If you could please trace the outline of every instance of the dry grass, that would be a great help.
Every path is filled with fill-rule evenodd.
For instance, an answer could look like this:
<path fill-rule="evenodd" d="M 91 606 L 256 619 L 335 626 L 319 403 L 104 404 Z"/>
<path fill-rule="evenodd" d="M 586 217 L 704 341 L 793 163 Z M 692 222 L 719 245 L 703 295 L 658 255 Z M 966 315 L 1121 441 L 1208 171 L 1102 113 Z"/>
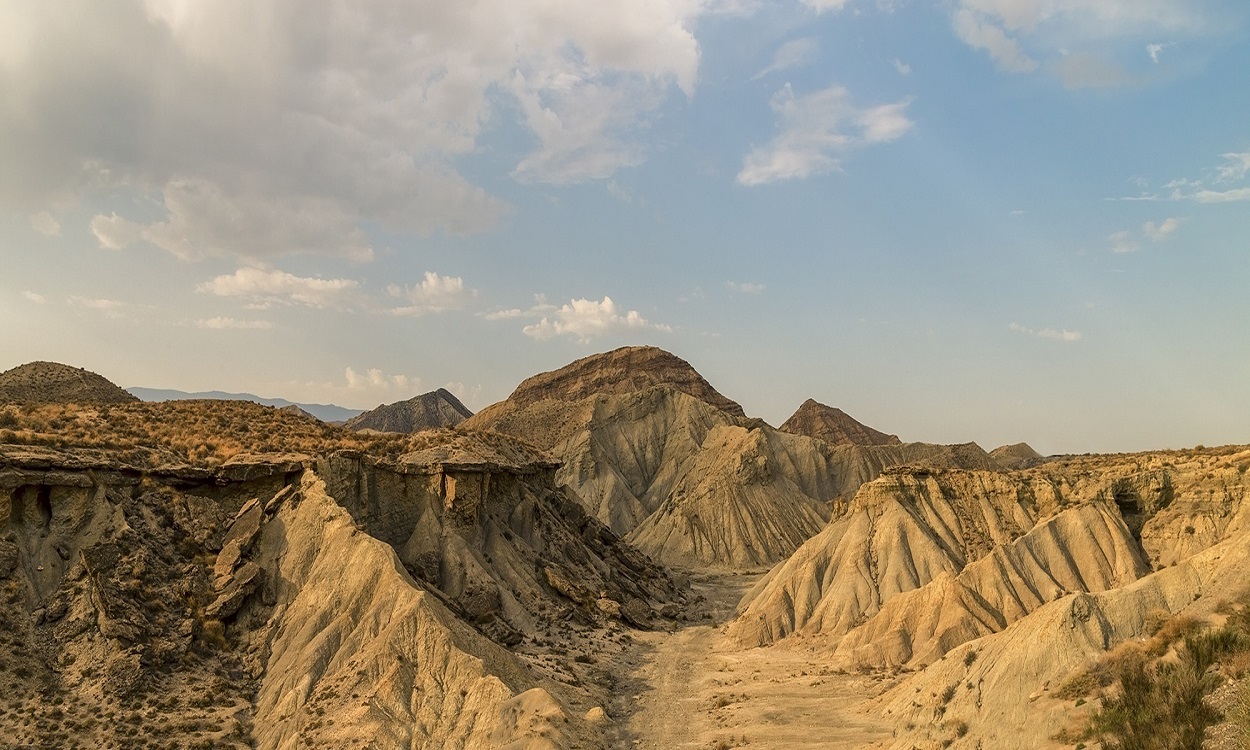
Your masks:
<path fill-rule="evenodd" d="M 274 408 L 243 401 L 191 400 L 107 405 L 0 405 L 0 443 L 68 448 L 92 448 L 117 453 L 142 463 L 177 461 L 212 467 L 243 453 L 297 453 L 316 454 L 338 449 L 364 450 L 374 455 L 397 455 L 406 451 L 411 438 L 399 435 L 362 435 Z"/>
<path fill-rule="evenodd" d="M 1206 728 L 1223 718 L 1206 701 L 1206 697 L 1228 677 L 1243 679 L 1250 656 L 1250 603 L 1243 602 L 1227 616 L 1223 626 L 1206 628 L 1189 618 L 1177 617 L 1162 623 L 1148 642 L 1127 644 L 1107 654 L 1094 667 L 1069 679 L 1060 690 L 1066 698 L 1093 691 L 1098 683 L 1108 687 L 1102 694 L 1102 706 L 1090 716 L 1085 738 L 1101 740 L 1106 750 L 1201 750 Z"/>

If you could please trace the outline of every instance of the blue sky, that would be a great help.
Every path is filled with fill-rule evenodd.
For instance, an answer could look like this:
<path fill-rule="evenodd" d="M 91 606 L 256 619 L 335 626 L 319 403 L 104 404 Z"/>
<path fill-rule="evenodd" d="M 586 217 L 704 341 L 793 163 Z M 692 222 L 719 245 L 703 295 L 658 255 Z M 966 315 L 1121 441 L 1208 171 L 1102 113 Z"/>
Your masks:
<path fill-rule="evenodd" d="M 906 439 L 996 445 L 1025 439 L 1044 452 L 1116 451 L 1250 441 L 1250 97 L 1250 8 L 1216 0 L 803 0 L 641 0 L 616 6 L 572 0 L 442 2 L 190 2 L 51 3 L 0 1 L 0 369 L 43 358 L 89 367 L 124 385 L 233 390 L 365 408 L 447 385 L 475 409 L 502 398 L 524 377 L 621 344 L 654 343 L 688 359 L 725 394 L 776 425 L 810 396 Z"/>

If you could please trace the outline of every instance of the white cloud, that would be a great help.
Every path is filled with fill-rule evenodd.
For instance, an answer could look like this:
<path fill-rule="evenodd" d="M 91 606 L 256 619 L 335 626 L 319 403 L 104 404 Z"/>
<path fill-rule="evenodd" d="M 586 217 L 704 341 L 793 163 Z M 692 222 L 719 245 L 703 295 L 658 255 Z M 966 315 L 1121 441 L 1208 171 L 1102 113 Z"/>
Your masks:
<path fill-rule="evenodd" d="M 1146 50 L 1153 63 L 1158 64 L 1159 62 L 1159 54 L 1166 48 L 1173 46 L 1172 43 L 1165 44 L 1157 43 L 1151 43 L 1146 46 Z"/>
<path fill-rule="evenodd" d="M 259 306 L 268 306 L 274 304 L 296 304 L 319 308 L 334 308 L 346 306 L 359 286 L 356 280 L 300 277 L 282 271 L 252 267 L 241 267 L 233 274 L 221 275 L 197 286 L 197 291 L 224 297 L 238 297 L 247 299 Z"/>
<path fill-rule="evenodd" d="M 412 304 L 389 310 L 394 315 L 413 316 L 463 308 L 468 301 L 477 294 L 476 290 L 466 287 L 461 277 L 441 276 L 434 272 L 426 271 L 422 282 L 418 285 L 409 287 L 394 285 L 388 286 L 388 292 L 392 297 L 403 298 Z"/>
<path fill-rule="evenodd" d="M 967 45 L 987 52 L 1001 70 L 1019 73 L 1030 72 L 1039 68 L 1039 63 L 1028 55 L 1017 40 L 1007 35 L 1003 28 L 968 10 L 960 10 L 954 16 L 954 29 L 957 36 Z"/>
<path fill-rule="evenodd" d="M 351 408 L 372 408 L 381 403 L 390 403 L 411 398 L 422 391 L 422 380 L 418 377 L 402 374 L 388 374 L 378 368 L 361 368 L 345 367 L 342 380 L 327 382 L 289 382 L 273 384 L 269 388 L 293 400 L 318 403 L 332 403 Z"/>
<path fill-rule="evenodd" d="M 1133 201 L 1191 201 L 1208 204 L 1250 201 L 1250 187 L 1231 187 L 1230 184 L 1243 181 L 1250 173 L 1250 152 L 1231 152 L 1222 155 L 1223 163 L 1211 169 L 1204 170 L 1205 179 L 1176 178 L 1162 185 L 1163 192 L 1150 192 L 1148 184 L 1142 183 L 1143 192 L 1137 196 L 1122 197 L 1118 200 Z M 1208 181 L 1222 187 L 1217 190 L 1207 186 Z"/>
<path fill-rule="evenodd" d="M 126 303 L 116 300 L 105 298 L 91 298 L 79 296 L 70 296 L 67 300 L 70 305 L 98 311 L 108 318 L 120 318 L 124 309 L 128 307 Z"/>
<path fill-rule="evenodd" d="M 820 13 L 843 10 L 849 0 L 801 0 L 802 4 Z"/>
<path fill-rule="evenodd" d="M 752 80 L 757 80 L 769 74 L 810 65 L 817 60 L 819 53 L 819 41 L 813 37 L 806 37 L 788 41 L 781 45 L 776 51 L 771 62 L 752 77 Z"/>
<path fill-rule="evenodd" d="M 1205 189 L 1197 191 L 1190 196 L 1194 200 L 1200 203 L 1224 203 L 1250 201 L 1250 188 L 1240 188 L 1224 191 L 1216 191 Z"/>
<path fill-rule="evenodd" d="M 789 179 L 799 179 L 835 171 L 839 166 L 838 154 L 855 148 L 892 141 L 903 136 L 914 126 L 905 111 L 911 100 L 864 108 L 853 105 L 848 90 L 837 85 L 803 96 L 796 96 L 788 84 L 772 97 L 771 106 L 777 114 L 779 131 L 770 143 L 749 153 L 736 179 L 739 184 L 751 186 Z"/>
<path fill-rule="evenodd" d="M 1073 342 L 1081 340 L 1082 334 L 1078 331 L 1073 330 L 1045 328 L 1040 330 L 1036 330 L 1013 322 L 1007 327 L 1012 331 L 1026 335 L 1053 340 L 1065 342 Z"/>
<path fill-rule="evenodd" d="M 274 328 L 270 321 L 238 319 L 230 317 L 215 317 L 207 319 L 200 319 L 195 322 L 196 327 L 203 329 L 216 330 L 264 330 Z"/>
<path fill-rule="evenodd" d="M 1180 228 L 1180 220 L 1173 217 L 1169 217 L 1160 222 L 1157 226 L 1153 221 L 1147 221 L 1143 226 L 1143 233 L 1150 239 L 1154 241 L 1161 241 L 1173 234 Z"/>
<path fill-rule="evenodd" d="M 765 289 L 765 285 L 760 283 L 727 281 L 725 284 L 726 288 L 734 292 L 757 295 L 762 293 Z"/>
<path fill-rule="evenodd" d="M 1214 180 L 1218 183 L 1224 183 L 1240 181 L 1250 174 L 1250 152 L 1239 152 L 1222 154 L 1225 163 L 1216 167 Z"/>
<path fill-rule="evenodd" d="M 1111 244 L 1111 250 L 1115 253 L 1130 253 L 1139 250 L 1137 243 L 1132 238 L 1132 233 L 1128 230 L 1120 230 L 1109 235 L 1107 239 Z"/>
<path fill-rule="evenodd" d="M 902 75 L 906 76 L 912 74 L 912 69 L 910 65 L 897 58 L 893 58 L 892 63 L 896 70 Z"/>
<path fill-rule="evenodd" d="M 1199 36 L 1218 32 L 1217 25 L 1210 22 L 1201 8 L 1189 0 L 960 0 L 952 18 L 952 25 L 957 36 L 968 46 L 985 51 L 1002 71 L 1026 73 L 1040 69 L 1039 58 L 1056 61 L 1054 68 L 1068 87 L 1104 86 L 1119 85 L 1131 80 L 1116 62 L 1103 56 L 1120 50 L 1115 40 L 1137 40 L 1126 48 L 1138 55 L 1142 45 L 1157 64 L 1159 51 L 1170 45 L 1144 42 L 1158 35 Z"/>
<path fill-rule="evenodd" d="M 27 290 L 22 292 L 22 297 L 31 302 L 38 304 L 46 304 L 47 300 L 43 295 Z"/>
<path fill-rule="evenodd" d="M 29 218 L 30 226 L 36 231 L 43 235 L 55 237 L 61 235 L 61 228 L 59 223 L 48 211 L 42 211 L 32 214 Z"/>
<path fill-rule="evenodd" d="M 326 2 L 311 7 L 302 0 L 191 2 L 184 0 L 120 0 L 109 5 L 85 4 L 68 15 L 50 3 L 27 3 L 6 9 L 0 44 L 5 86 L 0 108 L 0 197 L 9 206 L 69 205 L 118 188 L 155 201 L 167 215 L 157 222 L 124 212 L 128 233 L 95 221 L 102 244 L 121 247 L 141 237 L 184 258 L 219 255 L 258 258 L 298 252 L 366 258 L 371 248 L 361 229 L 377 224 L 391 231 L 468 233 L 492 227 L 509 206 L 457 172 L 457 159 L 479 151 L 485 130 L 524 131 L 512 144 L 537 139 L 532 154 L 514 156 L 518 179 L 567 182 L 601 177 L 647 158 L 639 138 L 667 100 L 695 92 L 701 52 L 692 30 L 702 15 L 725 12 L 730 3 L 693 0 L 639 0 L 627 3 L 578 3 L 565 0 L 475 0 L 420 5 Z"/>
<path fill-rule="evenodd" d="M 542 340 L 564 335 L 573 336 L 584 343 L 595 337 L 622 331 L 650 329 L 665 332 L 671 332 L 671 327 L 663 324 L 653 323 L 644 318 L 635 310 L 621 311 L 610 297 L 605 296 L 602 301 L 575 299 L 555 310 L 551 317 L 543 317 L 539 322 L 523 327 L 523 334 Z"/>
<path fill-rule="evenodd" d="M 113 213 L 109 216 L 99 215 L 95 216 L 90 223 L 90 229 L 102 248 L 117 250 L 123 248 L 137 240 L 142 233 L 142 227 L 138 224 L 132 222 Z"/>

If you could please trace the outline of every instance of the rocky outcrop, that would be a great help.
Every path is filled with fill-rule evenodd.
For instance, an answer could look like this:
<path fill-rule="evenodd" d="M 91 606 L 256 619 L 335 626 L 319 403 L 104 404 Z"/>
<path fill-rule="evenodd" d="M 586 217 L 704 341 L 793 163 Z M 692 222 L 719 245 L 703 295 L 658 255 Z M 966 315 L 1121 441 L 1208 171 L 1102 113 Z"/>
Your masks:
<path fill-rule="evenodd" d="M 387 405 L 381 405 L 372 410 L 359 415 L 347 421 L 343 427 L 351 431 L 371 430 L 382 432 L 411 433 L 432 429 L 454 427 L 474 414 L 446 389 L 440 389 L 406 400 Z"/>
<path fill-rule="evenodd" d="M 901 445 L 902 441 L 895 435 L 883 433 L 860 423 L 840 409 L 821 404 L 812 399 L 808 399 L 779 427 L 781 431 L 820 439 L 835 445 Z"/>
<path fill-rule="evenodd" d="M 36 361 L 13 368 L 0 374 L 0 403 L 41 404 L 55 403 L 70 404 L 102 404 L 125 403 L 139 401 L 136 397 L 96 373 L 83 369 L 52 362 Z"/>
<path fill-rule="evenodd" d="M 293 748 L 306 746 L 453 747 L 599 747 L 603 739 L 584 724 L 585 707 L 608 699 L 592 658 L 629 628 L 669 622 L 686 596 L 667 574 L 592 518 L 553 481 L 557 463 L 508 437 L 425 432 L 410 454 L 392 458 L 342 450 L 321 456 L 241 455 L 216 468 L 140 468 L 100 452 L 0 446 L 0 633 L 10 651 L 0 675 L 0 735 L 18 744 L 68 746 L 68 736 L 89 746 L 173 747 L 188 734 L 219 747 Z"/>

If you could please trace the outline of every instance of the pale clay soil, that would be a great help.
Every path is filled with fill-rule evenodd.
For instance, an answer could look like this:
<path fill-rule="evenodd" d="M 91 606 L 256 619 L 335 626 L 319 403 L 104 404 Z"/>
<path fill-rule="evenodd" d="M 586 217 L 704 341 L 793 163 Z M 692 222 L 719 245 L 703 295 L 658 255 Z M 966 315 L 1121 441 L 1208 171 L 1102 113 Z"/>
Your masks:
<path fill-rule="evenodd" d="M 888 684 L 878 677 L 831 673 L 802 644 L 744 649 L 728 640 L 723 623 L 732 618 L 734 606 L 761 574 L 711 574 L 695 576 L 694 590 L 704 596 L 706 620 L 674 630 L 637 633 L 634 647 L 623 655 L 616 700 L 608 710 L 614 720 L 612 747 L 649 750 L 708 749 L 747 747 L 757 750 L 770 748 L 829 749 L 874 748 L 892 737 L 892 727 L 860 709 L 861 703 L 879 694 Z"/>

